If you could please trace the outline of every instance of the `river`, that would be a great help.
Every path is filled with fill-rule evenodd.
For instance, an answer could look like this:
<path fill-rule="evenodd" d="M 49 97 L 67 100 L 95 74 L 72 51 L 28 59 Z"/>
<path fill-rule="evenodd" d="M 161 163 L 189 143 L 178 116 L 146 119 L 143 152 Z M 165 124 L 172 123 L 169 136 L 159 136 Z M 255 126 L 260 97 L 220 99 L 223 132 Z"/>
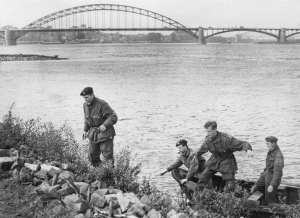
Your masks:
<path fill-rule="evenodd" d="M 169 173 L 162 177 L 156 176 L 178 157 L 178 153 L 175 142 L 183 137 L 191 148 L 196 149 L 200 147 L 206 134 L 203 125 L 208 120 L 217 120 L 218 130 L 248 142 L 252 145 L 254 158 L 248 160 L 245 152 L 235 152 L 239 168 L 237 178 L 256 180 L 264 167 L 267 150 L 264 138 L 272 134 L 279 139 L 278 143 L 285 157 L 283 183 L 300 184 L 300 144 L 298 140 L 300 129 L 300 45 L 296 44 L 277 45 L 273 44 L 210 44 L 204 46 L 193 44 L 77 44 L 75 45 L 21 45 L 8 47 L 0 46 L 0 54 L 28 54 L 55 55 L 70 59 L 64 61 L 2 62 L 0 66 L 0 117 L 6 114 L 12 102 L 16 103 L 12 113 L 25 119 L 40 117 L 44 123 L 51 121 L 58 126 L 67 121 L 74 131 L 76 138 L 82 146 L 85 142 L 80 138 L 83 126 L 83 99 L 79 94 L 84 87 L 89 86 L 93 87 L 96 96 L 107 101 L 120 117 L 116 127 L 115 152 L 128 145 L 135 155 L 135 160 L 142 163 L 142 174 L 153 178 L 153 182 L 161 189 L 171 191 L 178 187 Z M 210 154 L 203 155 L 208 158 Z"/>

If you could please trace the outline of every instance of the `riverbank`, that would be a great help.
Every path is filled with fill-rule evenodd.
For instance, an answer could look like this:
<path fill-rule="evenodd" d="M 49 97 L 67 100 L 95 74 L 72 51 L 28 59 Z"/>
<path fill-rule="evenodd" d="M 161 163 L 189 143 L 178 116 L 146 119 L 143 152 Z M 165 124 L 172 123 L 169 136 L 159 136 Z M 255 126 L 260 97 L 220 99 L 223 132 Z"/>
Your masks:
<path fill-rule="evenodd" d="M 0 54 L 0 61 L 37 61 L 54 60 L 65 60 L 68 58 L 59 58 L 58 55 L 50 56 L 41 55 L 23 54 Z"/>

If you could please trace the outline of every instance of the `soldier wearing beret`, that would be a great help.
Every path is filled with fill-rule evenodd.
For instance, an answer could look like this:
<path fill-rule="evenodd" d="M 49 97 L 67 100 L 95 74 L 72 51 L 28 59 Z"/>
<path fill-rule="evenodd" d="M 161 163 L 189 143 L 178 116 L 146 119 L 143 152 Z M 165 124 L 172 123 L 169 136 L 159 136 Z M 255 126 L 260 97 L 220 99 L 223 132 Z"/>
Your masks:
<path fill-rule="evenodd" d="M 276 201 L 277 189 L 281 182 L 282 174 L 283 176 L 284 159 L 283 155 L 278 145 L 277 144 L 278 139 L 273 136 L 269 136 L 265 138 L 267 147 L 269 148 L 266 159 L 266 167 L 260 177 L 255 184 L 253 188 L 253 190 L 257 190 L 265 194 L 265 201 L 268 206 L 271 203 L 276 203 Z"/>
<path fill-rule="evenodd" d="M 112 108 L 105 101 L 95 97 L 92 87 L 87 87 L 79 94 L 84 98 L 85 102 L 83 105 L 84 113 L 84 131 L 82 136 L 84 140 L 87 138 L 89 139 L 89 159 L 94 167 L 98 166 L 101 163 L 100 156 L 101 153 L 106 160 L 113 160 L 113 150 L 114 144 L 113 142 L 115 134 L 115 130 L 113 126 L 117 122 L 118 118 L 116 114 Z"/>
<path fill-rule="evenodd" d="M 201 156 L 197 157 L 196 158 L 195 153 L 192 148 L 188 148 L 187 141 L 182 139 L 176 143 L 176 146 L 179 150 L 180 155 L 178 159 L 172 164 L 167 168 L 167 170 L 160 174 L 161 176 L 168 172 L 172 171 L 172 176 L 175 177 L 175 174 L 179 174 L 186 178 L 181 180 L 180 182 L 181 184 L 187 181 L 199 182 L 198 181 L 198 179 L 205 167 L 205 162 L 206 162 L 205 158 Z M 187 171 L 178 167 L 184 164 L 188 169 L 188 171 Z"/>
<path fill-rule="evenodd" d="M 225 180 L 227 190 L 234 191 L 235 187 L 235 175 L 238 169 L 237 164 L 235 157 L 233 153 L 237 151 L 246 151 L 248 157 L 252 157 L 251 153 L 252 151 L 252 147 L 248 142 L 237 139 L 225 133 L 217 131 L 217 123 L 214 121 L 209 121 L 205 123 L 204 127 L 207 131 L 207 135 L 204 142 L 196 154 L 197 157 L 209 151 L 212 153 L 212 154 L 206 164 L 206 167 L 199 180 L 198 184 L 199 188 L 204 188 L 208 183 L 212 176 L 218 172 L 222 173 L 222 179 Z"/>

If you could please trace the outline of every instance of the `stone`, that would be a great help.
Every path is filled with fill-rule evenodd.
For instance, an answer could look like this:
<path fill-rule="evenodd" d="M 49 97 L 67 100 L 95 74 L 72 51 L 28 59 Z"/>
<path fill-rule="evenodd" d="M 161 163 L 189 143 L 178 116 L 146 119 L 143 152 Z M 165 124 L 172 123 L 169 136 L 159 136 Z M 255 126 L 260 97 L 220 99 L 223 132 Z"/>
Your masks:
<path fill-rule="evenodd" d="M 40 186 L 41 191 L 45 192 L 49 192 L 50 185 L 46 182 L 44 181 Z"/>
<path fill-rule="evenodd" d="M 117 215 L 122 214 L 122 212 L 120 208 L 116 208 L 118 209 L 113 209 L 113 215 Z"/>
<path fill-rule="evenodd" d="M 51 193 L 56 192 L 61 189 L 61 186 L 59 185 L 53 185 L 55 186 L 50 186 L 49 189 L 49 193 L 51 192 L 53 192 Z"/>
<path fill-rule="evenodd" d="M 167 213 L 167 218 L 170 218 L 174 215 L 176 215 L 176 211 L 173 209 Z"/>
<path fill-rule="evenodd" d="M 68 186 L 69 187 L 63 188 L 57 191 L 57 192 L 59 195 L 64 196 L 70 195 L 76 192 L 74 190 L 72 187 Z"/>
<path fill-rule="evenodd" d="M 79 191 L 81 187 L 84 186 L 89 186 L 89 184 L 84 182 L 74 182 L 74 184 Z"/>
<path fill-rule="evenodd" d="M 59 175 L 59 179 L 63 179 L 62 180 L 64 179 L 72 181 L 74 181 L 75 177 L 75 176 L 72 172 L 68 171 L 62 171 Z"/>
<path fill-rule="evenodd" d="M 30 172 L 25 168 L 23 167 L 20 172 L 19 175 L 19 179 L 22 181 L 27 182 L 31 180 Z"/>
<path fill-rule="evenodd" d="M 91 197 L 90 203 L 93 205 L 98 206 L 98 207 L 102 208 L 106 205 L 105 204 L 107 201 L 105 197 L 98 194 L 94 192 Z"/>
<path fill-rule="evenodd" d="M 87 195 L 88 190 L 89 186 L 88 185 L 84 185 L 80 187 L 79 192 L 80 194 L 86 197 Z"/>
<path fill-rule="evenodd" d="M 125 212 L 132 206 L 131 199 L 123 194 L 124 193 L 118 193 L 117 195 L 117 199 L 119 204 L 122 211 L 123 212 Z"/>
<path fill-rule="evenodd" d="M 11 167 L 13 164 L 17 159 L 17 157 L 0 157 L 0 166 L 1 170 L 5 171 L 9 171 L 11 168 Z"/>
<path fill-rule="evenodd" d="M 14 169 L 12 175 L 15 180 L 19 180 L 19 169 Z"/>
<path fill-rule="evenodd" d="M 92 181 L 91 186 L 94 187 L 96 189 L 100 189 L 101 187 L 101 182 L 97 180 L 93 182 Z"/>
<path fill-rule="evenodd" d="M 153 209 L 146 215 L 150 218 L 162 218 L 161 214 L 157 211 L 154 209 Z"/>
<path fill-rule="evenodd" d="M 172 198 L 168 195 L 163 195 L 160 197 L 160 201 L 159 199 L 160 203 L 161 203 L 165 205 L 168 205 L 172 203 Z"/>
<path fill-rule="evenodd" d="M 38 185 L 42 184 L 43 181 L 40 179 L 34 177 L 33 179 L 33 183 L 31 183 L 35 186 L 39 186 Z"/>
<path fill-rule="evenodd" d="M 81 176 L 77 176 L 75 180 L 75 182 L 83 182 L 84 180 L 85 179 Z"/>
<path fill-rule="evenodd" d="M 40 179 L 45 179 L 47 176 L 47 171 L 43 170 L 41 170 L 39 171 L 34 173 L 34 176 Z"/>
<path fill-rule="evenodd" d="M 117 194 L 110 194 L 103 196 L 108 200 L 106 201 L 110 201 L 113 200 L 111 201 L 117 200 Z"/>
<path fill-rule="evenodd" d="M 100 195 L 103 196 L 107 194 L 108 193 L 108 189 L 97 189 L 95 192 Z"/>
<path fill-rule="evenodd" d="M 140 200 L 141 203 L 146 204 L 151 204 L 152 201 L 151 200 L 149 197 L 150 196 L 145 195 L 143 196 L 142 197 Z"/>
<path fill-rule="evenodd" d="M 47 174 L 52 177 L 56 174 L 59 174 L 61 172 L 54 168 L 51 168 L 47 173 Z"/>
<path fill-rule="evenodd" d="M 120 192 L 123 193 L 121 190 L 117 189 L 108 189 L 108 194 L 116 194 Z"/>
<path fill-rule="evenodd" d="M 75 216 L 73 217 L 76 218 L 85 218 L 85 215 L 82 213 L 80 213 Z"/>
<path fill-rule="evenodd" d="M 66 188 L 70 187 L 68 183 L 64 182 L 66 183 L 61 184 L 60 182 L 59 185 L 60 183 L 62 187 L 62 189 L 66 189 Z"/>
<path fill-rule="evenodd" d="M 128 210 L 127 212 L 131 212 L 135 215 L 139 217 L 144 217 L 142 216 L 146 215 L 144 210 L 142 209 L 144 208 L 140 206 L 142 205 L 137 204 L 133 204 Z"/>
<path fill-rule="evenodd" d="M 149 216 L 145 215 L 141 218 L 149 218 L 147 217 Z"/>
<path fill-rule="evenodd" d="M 80 201 L 77 194 L 73 194 L 64 197 L 63 201 L 68 207 L 72 208 L 75 212 L 80 213 L 85 213 L 90 207 L 89 203 L 81 202 Z"/>
<path fill-rule="evenodd" d="M 88 209 L 86 212 L 84 217 L 87 218 L 92 218 L 93 217 L 93 213 L 92 213 L 91 209 Z"/>
<path fill-rule="evenodd" d="M 144 210 L 147 214 L 153 209 L 155 209 L 149 205 L 145 205 L 143 209 L 144 209 Z"/>
<path fill-rule="evenodd" d="M 179 213 L 174 215 L 170 218 L 189 218 L 189 216 L 183 213 Z"/>

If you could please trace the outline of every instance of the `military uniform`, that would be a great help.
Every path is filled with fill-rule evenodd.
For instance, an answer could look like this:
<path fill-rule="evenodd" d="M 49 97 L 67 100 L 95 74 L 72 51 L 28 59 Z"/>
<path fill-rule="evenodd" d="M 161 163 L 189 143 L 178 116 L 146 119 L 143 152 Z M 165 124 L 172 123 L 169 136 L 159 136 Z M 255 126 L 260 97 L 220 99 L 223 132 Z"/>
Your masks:
<path fill-rule="evenodd" d="M 213 138 L 206 136 L 205 141 L 195 155 L 198 157 L 203 154 L 209 151 L 213 154 L 211 156 L 206 164 L 206 167 L 199 180 L 198 184 L 201 186 L 205 186 L 209 181 L 215 173 L 220 172 L 222 175 L 223 180 L 225 180 L 228 189 L 232 191 L 235 187 L 235 175 L 238 169 L 235 157 L 233 153 L 236 151 L 243 151 L 252 150 L 251 146 L 248 142 L 237 139 L 227 134 L 221 132 L 217 132 L 217 135 Z"/>
<path fill-rule="evenodd" d="M 195 153 L 192 148 L 187 148 L 186 152 L 185 153 L 181 153 L 178 159 L 171 165 L 167 168 L 167 171 L 178 170 L 176 171 L 180 170 L 178 168 L 184 164 L 188 169 L 188 171 L 181 170 L 181 173 L 184 172 L 187 180 L 192 180 L 195 182 L 197 182 L 199 178 L 205 167 L 205 163 L 206 161 L 204 157 L 201 156 L 197 157 L 199 158 L 195 157 Z"/>
<path fill-rule="evenodd" d="M 267 204 L 272 203 L 276 203 L 276 201 L 277 189 L 281 182 L 282 174 L 283 176 L 284 159 L 283 154 L 277 144 L 273 149 L 268 152 L 266 159 L 266 167 L 260 177 L 255 184 L 257 190 L 263 193 L 265 193 L 265 200 Z M 267 190 L 270 185 L 274 187 L 272 192 L 268 192 L 268 190 Z"/>
<path fill-rule="evenodd" d="M 114 148 L 113 140 L 115 135 L 115 130 L 113 125 L 117 122 L 118 118 L 116 114 L 110 106 L 103 100 L 102 100 L 95 97 L 89 105 L 86 101 L 83 106 L 84 110 L 84 131 L 87 132 L 87 137 L 89 140 L 89 158 L 93 166 L 97 166 L 101 162 L 100 157 L 101 152 L 105 159 L 113 159 L 113 146 Z M 106 131 L 101 131 L 96 129 L 102 125 L 106 127 Z"/>

